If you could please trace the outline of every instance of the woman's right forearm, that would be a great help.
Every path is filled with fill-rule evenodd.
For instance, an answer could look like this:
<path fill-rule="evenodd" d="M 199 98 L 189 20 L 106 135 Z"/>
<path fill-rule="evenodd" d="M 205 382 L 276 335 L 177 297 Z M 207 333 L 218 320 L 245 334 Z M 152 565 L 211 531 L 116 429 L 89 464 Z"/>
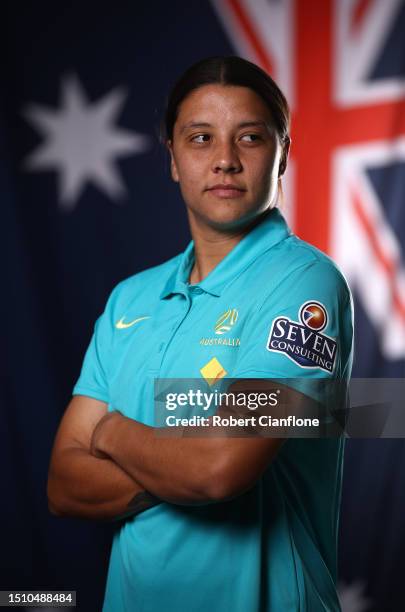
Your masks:
<path fill-rule="evenodd" d="M 115 520 L 136 514 L 156 504 L 159 500 L 147 492 L 124 471 L 110 459 L 99 459 L 91 455 L 86 448 L 72 447 L 59 452 L 58 456 L 52 460 L 49 471 L 47 491 L 50 512 L 58 516 L 67 516 L 99 520 Z"/>

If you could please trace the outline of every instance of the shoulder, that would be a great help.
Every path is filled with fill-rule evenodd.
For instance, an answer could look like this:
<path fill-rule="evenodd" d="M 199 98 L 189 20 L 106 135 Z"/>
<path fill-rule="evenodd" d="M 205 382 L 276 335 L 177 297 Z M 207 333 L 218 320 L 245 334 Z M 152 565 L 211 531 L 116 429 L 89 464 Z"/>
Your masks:
<path fill-rule="evenodd" d="M 121 296 L 124 296 L 132 293 L 135 288 L 137 290 L 147 288 L 152 283 L 162 285 L 170 274 L 176 270 L 182 257 L 182 252 L 172 258 L 156 266 L 150 267 L 120 281 L 113 291 Z"/>
<path fill-rule="evenodd" d="M 271 304 L 276 308 L 301 301 L 314 300 L 336 305 L 351 305 L 352 301 L 351 293 L 346 278 L 335 262 L 327 255 L 314 246 L 292 234 L 290 236 L 264 254 L 257 263 L 255 284 L 257 285 L 255 293 L 257 297 L 256 306 L 259 310 Z"/>
<path fill-rule="evenodd" d="M 291 272 L 311 272 L 318 275 L 325 280 L 329 278 L 334 282 L 348 290 L 348 286 L 346 278 L 336 263 L 333 259 L 313 245 L 292 234 L 289 241 L 289 245 L 291 250 Z"/>
<path fill-rule="evenodd" d="M 270 251 L 268 254 L 268 273 L 276 277 L 278 285 L 289 284 L 299 281 L 300 284 L 312 279 L 316 280 L 321 283 L 329 285 L 341 290 L 341 291 L 349 296 L 350 292 L 346 278 L 336 263 L 326 254 L 314 246 L 295 235 L 291 234 L 283 243 L 275 247 L 274 258 Z M 274 268 L 277 266 L 276 275 Z"/>
<path fill-rule="evenodd" d="M 182 252 L 172 258 L 156 266 L 150 267 L 122 280 L 115 286 L 111 292 L 107 302 L 106 310 L 126 309 L 135 299 L 157 296 L 160 294 L 169 276 L 174 273 L 177 269 L 182 256 Z"/>

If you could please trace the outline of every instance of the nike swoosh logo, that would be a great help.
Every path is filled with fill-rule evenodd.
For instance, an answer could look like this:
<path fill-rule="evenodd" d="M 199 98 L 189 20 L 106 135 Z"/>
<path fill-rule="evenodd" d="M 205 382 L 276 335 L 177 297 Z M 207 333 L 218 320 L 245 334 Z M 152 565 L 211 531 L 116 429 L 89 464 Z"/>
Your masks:
<path fill-rule="evenodd" d="M 117 329 L 125 329 L 130 327 L 143 320 L 148 319 L 151 317 L 149 316 L 143 316 L 145 317 L 140 317 L 130 322 L 126 323 L 124 321 L 124 317 L 123 317 L 118 321 L 117 321 L 115 325 Z"/>

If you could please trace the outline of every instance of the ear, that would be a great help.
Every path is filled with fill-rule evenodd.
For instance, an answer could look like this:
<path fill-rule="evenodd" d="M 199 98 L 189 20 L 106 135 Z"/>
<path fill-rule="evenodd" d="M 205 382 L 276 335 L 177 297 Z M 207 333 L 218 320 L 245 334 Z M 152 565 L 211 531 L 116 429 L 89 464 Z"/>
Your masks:
<path fill-rule="evenodd" d="M 280 160 L 279 169 L 279 175 L 278 173 L 279 178 L 284 174 L 286 170 L 288 157 L 291 143 L 291 140 L 288 136 L 284 144 L 283 149 Z"/>
<path fill-rule="evenodd" d="M 173 145 L 171 140 L 167 140 L 167 146 L 170 156 L 170 164 L 171 174 L 173 181 L 178 182 L 179 182 L 179 177 L 173 151 Z"/>

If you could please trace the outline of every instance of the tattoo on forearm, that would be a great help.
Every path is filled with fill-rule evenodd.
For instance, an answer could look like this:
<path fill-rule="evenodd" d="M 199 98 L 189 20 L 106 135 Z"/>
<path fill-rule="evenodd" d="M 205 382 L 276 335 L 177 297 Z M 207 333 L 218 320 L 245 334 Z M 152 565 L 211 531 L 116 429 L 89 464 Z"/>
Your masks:
<path fill-rule="evenodd" d="M 161 503 L 161 500 L 150 493 L 146 491 L 143 491 L 138 493 L 131 499 L 127 505 L 127 510 L 123 513 L 115 518 L 120 519 L 139 514 L 145 510 L 150 508 Z"/>

